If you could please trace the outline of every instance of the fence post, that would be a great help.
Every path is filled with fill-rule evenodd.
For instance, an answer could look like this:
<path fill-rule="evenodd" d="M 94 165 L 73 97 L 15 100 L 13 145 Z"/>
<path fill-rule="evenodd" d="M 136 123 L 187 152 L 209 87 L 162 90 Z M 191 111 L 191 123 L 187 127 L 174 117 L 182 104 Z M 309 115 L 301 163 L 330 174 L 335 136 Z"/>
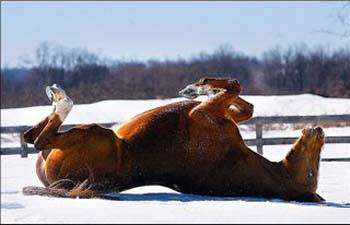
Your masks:
<path fill-rule="evenodd" d="M 263 155 L 263 145 L 262 141 L 263 127 L 263 123 L 261 119 L 259 118 L 257 118 L 255 126 L 256 126 L 256 132 L 257 148 L 257 153 L 260 153 L 258 154 Z"/>
<path fill-rule="evenodd" d="M 20 135 L 21 152 L 21 158 L 25 158 L 28 157 L 28 147 L 26 142 L 24 141 L 23 132 L 21 132 Z"/>

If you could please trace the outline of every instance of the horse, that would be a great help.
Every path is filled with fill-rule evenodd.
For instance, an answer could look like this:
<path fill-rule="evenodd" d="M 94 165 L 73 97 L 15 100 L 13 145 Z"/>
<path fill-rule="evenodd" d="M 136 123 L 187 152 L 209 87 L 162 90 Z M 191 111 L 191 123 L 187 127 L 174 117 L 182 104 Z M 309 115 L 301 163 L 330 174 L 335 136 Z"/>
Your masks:
<path fill-rule="evenodd" d="M 95 124 L 79 125 L 65 131 L 58 130 L 73 107 L 73 102 L 63 89 L 56 85 L 46 87 L 47 94 L 53 105 L 53 112 L 36 125 L 24 133 L 24 141 L 32 144 L 39 151 L 36 166 L 36 172 L 44 187 L 24 187 L 22 193 L 72 198 L 103 198 L 108 192 L 120 192 L 135 187 L 147 185 L 161 185 L 182 193 L 213 196 L 277 198 L 292 201 L 320 202 L 325 200 L 316 191 L 318 183 L 320 153 L 325 142 L 324 133 L 321 127 L 304 128 L 285 158 L 277 162 L 270 161 L 249 148 L 244 141 L 239 131 L 238 124 L 251 118 L 255 107 L 240 96 L 242 88 L 238 80 L 231 78 L 206 77 L 186 86 L 179 94 L 189 99 L 158 107 L 141 113 L 113 128 L 108 128 Z M 203 101 L 194 100 L 201 95 L 209 95 L 208 99 Z"/>

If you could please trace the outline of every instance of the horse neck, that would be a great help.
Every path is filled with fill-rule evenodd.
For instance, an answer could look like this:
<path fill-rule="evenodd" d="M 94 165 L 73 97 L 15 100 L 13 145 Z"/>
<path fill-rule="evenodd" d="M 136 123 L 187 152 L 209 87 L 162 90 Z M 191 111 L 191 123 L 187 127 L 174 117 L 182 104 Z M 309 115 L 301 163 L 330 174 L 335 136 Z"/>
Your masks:
<path fill-rule="evenodd" d="M 317 187 L 318 173 L 319 169 L 319 165 L 320 159 L 318 154 L 314 154 L 315 159 L 309 157 L 309 155 L 305 154 L 305 147 L 299 139 L 297 141 L 287 155 L 280 163 L 284 167 L 287 173 L 290 178 L 291 182 L 299 186 L 297 187 L 307 192 L 315 192 Z"/>
<path fill-rule="evenodd" d="M 277 194 L 280 193 L 284 193 L 289 187 L 288 178 L 285 167 L 280 163 L 271 161 L 259 154 L 252 150 L 247 146 L 245 146 L 245 153 L 246 151 L 245 158 L 244 163 L 245 163 L 244 167 L 244 171 L 246 171 L 247 178 L 250 184 L 256 187 L 260 187 L 268 192 Z"/>

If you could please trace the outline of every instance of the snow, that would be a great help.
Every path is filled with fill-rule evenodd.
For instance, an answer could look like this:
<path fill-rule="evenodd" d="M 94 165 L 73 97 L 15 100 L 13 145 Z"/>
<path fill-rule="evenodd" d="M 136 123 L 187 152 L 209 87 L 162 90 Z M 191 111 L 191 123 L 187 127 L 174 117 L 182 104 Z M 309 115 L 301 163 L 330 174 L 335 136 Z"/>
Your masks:
<path fill-rule="evenodd" d="M 121 201 L 90 199 L 65 199 L 36 196 L 23 196 L 21 190 L 23 186 L 32 185 L 41 185 L 35 174 L 35 155 L 31 155 L 27 158 L 22 158 L 18 156 L 1 156 L 1 223 L 261 223 L 350 223 L 350 197 L 349 193 L 350 187 L 350 162 L 322 162 L 320 168 L 320 176 L 318 193 L 329 201 L 327 205 L 319 205 L 307 203 L 286 202 L 278 199 L 244 198 L 218 198 L 203 196 L 185 195 L 160 186 L 152 186 L 135 188 L 119 194 Z"/>
<path fill-rule="evenodd" d="M 24 186 L 42 186 L 35 173 L 35 166 L 36 154 L 21 159 L 19 155 L 1 156 L 1 223 L 269 223 L 350 223 L 350 162 L 321 162 L 318 193 L 328 201 L 321 205 L 306 203 L 288 202 L 276 199 L 248 198 L 218 198 L 205 196 L 185 195 L 161 186 L 138 187 L 115 195 L 120 197 L 121 201 L 93 199 L 66 199 L 35 196 L 23 196 L 21 191 Z M 242 96 L 254 104 L 255 108 L 254 116 L 350 114 L 350 99 L 325 98 L 309 94 L 290 96 Z M 111 100 L 99 102 L 93 104 L 75 105 L 64 124 L 122 122 L 143 111 L 165 104 L 182 100 L 183 98 L 160 100 Z M 36 107 L 5 109 L 1 109 L 1 126 L 33 125 L 43 118 L 52 111 L 52 106 L 36 106 Z M 321 155 L 322 158 L 337 157 L 350 157 L 350 144 L 326 144 L 325 148 Z M 264 157 L 274 161 L 281 160 L 290 148 L 290 145 L 278 145 L 276 146 L 264 146 Z M 264 131 L 263 137 L 283 136 L 288 137 L 295 137 L 300 135 L 301 129 L 294 130 L 285 126 L 283 130 L 270 130 Z M 350 135 L 350 127 L 332 127 L 324 129 L 326 136 Z M 1 134 L 1 146 L 18 146 L 18 134 L 2 135 Z M 243 126 L 241 130 L 243 138 L 255 138 L 255 132 Z"/>
<path fill-rule="evenodd" d="M 254 112 L 253 116 L 276 116 L 299 115 L 316 115 L 339 114 L 350 114 L 350 99 L 332 98 L 326 98 L 310 94 L 303 94 L 301 95 L 269 96 L 255 96 L 251 95 L 242 97 L 254 105 Z M 171 98 L 173 99 L 153 100 L 107 100 L 91 104 L 87 104 L 75 105 L 63 124 L 90 123 L 110 123 L 114 122 L 118 123 L 126 120 L 140 113 L 149 109 L 170 103 L 185 100 L 185 98 Z M 46 106 L 40 106 L 21 108 L 1 109 L 1 126 L 33 125 L 52 112 L 52 106 L 48 105 Z M 199 100 L 205 99 L 207 97 L 201 96 Z"/>

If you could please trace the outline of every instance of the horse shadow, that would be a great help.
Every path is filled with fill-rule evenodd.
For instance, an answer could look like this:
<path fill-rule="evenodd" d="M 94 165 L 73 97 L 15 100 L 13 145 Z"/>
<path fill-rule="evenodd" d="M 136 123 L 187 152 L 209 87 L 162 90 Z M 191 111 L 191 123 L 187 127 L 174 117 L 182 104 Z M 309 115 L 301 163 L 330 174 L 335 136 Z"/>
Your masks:
<path fill-rule="evenodd" d="M 246 202 L 266 202 L 286 204 L 290 204 L 306 206 L 334 207 L 335 208 L 350 208 L 350 203 L 325 202 L 317 203 L 304 202 L 288 201 L 281 199 L 274 198 L 272 199 L 252 197 L 222 197 L 208 196 L 188 194 L 176 193 L 147 193 L 139 194 L 123 193 L 112 192 L 114 193 L 109 193 L 104 196 L 108 197 L 112 200 L 131 201 L 153 201 L 168 202 L 172 201 L 183 202 L 213 201 L 217 201 Z"/>

